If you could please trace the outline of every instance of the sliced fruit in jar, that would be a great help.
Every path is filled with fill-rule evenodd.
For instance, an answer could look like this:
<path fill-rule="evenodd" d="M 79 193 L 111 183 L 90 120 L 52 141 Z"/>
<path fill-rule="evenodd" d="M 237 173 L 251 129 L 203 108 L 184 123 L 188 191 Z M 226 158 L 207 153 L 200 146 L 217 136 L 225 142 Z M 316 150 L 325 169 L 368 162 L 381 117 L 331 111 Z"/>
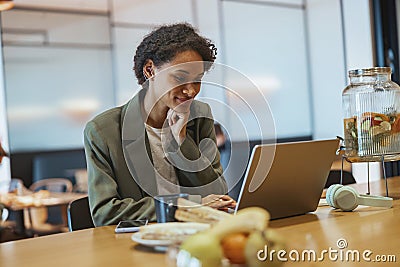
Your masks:
<path fill-rule="evenodd" d="M 383 127 L 379 125 L 380 126 L 375 126 L 371 127 L 370 132 L 371 135 L 374 136 L 381 134 L 385 132 L 387 131 L 383 128 Z"/>
<path fill-rule="evenodd" d="M 387 121 L 382 121 L 380 124 L 381 127 L 386 131 L 390 131 L 392 127 L 391 128 L 391 124 Z"/>
<path fill-rule="evenodd" d="M 379 140 L 379 144 L 382 146 L 389 146 L 391 143 L 389 138 L 382 138 Z"/>
<path fill-rule="evenodd" d="M 344 123 L 345 129 L 349 129 L 353 128 L 356 122 L 356 118 L 354 117 L 350 118 L 346 118 L 344 119 Z"/>
<path fill-rule="evenodd" d="M 373 117 L 372 121 L 372 125 L 375 126 L 375 125 L 379 125 L 383 122 L 385 122 L 389 123 L 389 119 L 386 115 L 385 117 L 380 116 L 377 116 Z"/>
<path fill-rule="evenodd" d="M 398 114 L 392 126 L 392 132 L 396 132 L 394 133 L 400 132 L 400 114 Z"/>
<path fill-rule="evenodd" d="M 367 119 L 363 119 L 365 120 L 361 123 L 361 127 L 360 125 L 362 131 L 369 131 L 371 127 L 371 121 L 368 117 Z"/>
<path fill-rule="evenodd" d="M 375 122 L 379 122 L 378 124 L 383 121 L 389 121 L 389 117 L 386 115 L 381 113 L 369 112 L 364 112 L 362 115 L 363 118 L 370 118 L 374 121 L 371 122 L 377 121 Z"/>

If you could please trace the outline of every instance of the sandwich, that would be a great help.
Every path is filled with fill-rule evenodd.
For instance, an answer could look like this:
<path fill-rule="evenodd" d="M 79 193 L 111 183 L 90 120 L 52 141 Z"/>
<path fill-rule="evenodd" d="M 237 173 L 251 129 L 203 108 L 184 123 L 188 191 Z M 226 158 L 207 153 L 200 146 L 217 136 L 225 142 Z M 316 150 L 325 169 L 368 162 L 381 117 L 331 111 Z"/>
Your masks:
<path fill-rule="evenodd" d="M 225 212 L 214 209 L 210 207 L 201 205 L 179 197 L 178 202 L 177 201 L 178 206 L 175 212 L 175 219 L 182 222 L 172 222 L 153 224 L 140 227 L 139 231 L 141 239 L 150 240 L 165 241 L 166 243 L 175 243 L 179 244 L 185 240 L 189 236 L 208 229 L 212 226 L 210 225 L 233 216 Z"/>
<path fill-rule="evenodd" d="M 179 221 L 204 223 L 213 224 L 224 219 L 231 217 L 232 215 L 222 211 L 212 208 L 208 206 L 201 205 L 179 197 L 178 202 L 178 208 L 175 213 L 175 218 Z"/>

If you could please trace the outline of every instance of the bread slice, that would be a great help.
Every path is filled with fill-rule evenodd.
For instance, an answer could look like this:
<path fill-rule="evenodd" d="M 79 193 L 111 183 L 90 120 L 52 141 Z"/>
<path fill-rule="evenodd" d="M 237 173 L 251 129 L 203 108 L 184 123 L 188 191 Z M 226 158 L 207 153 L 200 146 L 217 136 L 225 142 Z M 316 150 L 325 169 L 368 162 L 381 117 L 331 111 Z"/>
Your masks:
<path fill-rule="evenodd" d="M 145 226 L 140 227 L 139 233 L 140 233 L 142 239 L 149 240 L 167 240 L 179 243 L 181 242 L 189 236 L 202 231 L 206 230 L 210 228 L 209 224 L 189 222 L 181 223 L 183 222 L 170 222 L 166 223 L 162 223 L 152 224 Z"/>
<path fill-rule="evenodd" d="M 196 203 L 190 201 L 182 198 L 178 198 L 178 208 L 175 213 L 175 218 L 180 221 L 188 222 L 192 222 L 205 223 L 213 224 L 219 221 L 232 216 L 232 215 L 222 211 L 206 206 Z"/>

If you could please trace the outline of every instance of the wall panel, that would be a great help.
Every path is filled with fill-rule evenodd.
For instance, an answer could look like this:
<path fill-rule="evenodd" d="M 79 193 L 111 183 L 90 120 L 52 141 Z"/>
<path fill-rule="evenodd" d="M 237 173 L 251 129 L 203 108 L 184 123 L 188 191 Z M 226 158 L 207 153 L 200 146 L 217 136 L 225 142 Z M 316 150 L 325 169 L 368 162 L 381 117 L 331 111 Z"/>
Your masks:
<path fill-rule="evenodd" d="M 67 0 L 69 1 L 61 0 L 13 0 L 16 6 L 19 6 L 41 8 L 45 7 L 48 8 L 57 8 L 57 9 L 61 8 L 76 9 L 82 11 L 82 10 L 101 11 L 107 11 L 108 7 L 107 2 L 109 0 Z"/>
<path fill-rule="evenodd" d="M 114 23 L 126 23 L 142 25 L 156 25 L 166 23 L 180 22 L 183 21 L 192 22 L 193 14 L 191 3 L 193 1 L 183 0 L 154 0 L 150 1 L 132 0 L 113 0 L 113 17 Z"/>
<path fill-rule="evenodd" d="M 224 39 L 226 59 L 227 64 L 237 69 L 249 77 L 260 89 L 267 99 L 275 119 L 277 137 L 304 136 L 312 134 L 309 92 L 308 69 L 304 19 L 304 10 L 300 8 L 289 8 L 283 7 L 225 1 L 223 5 L 224 29 Z M 239 89 L 240 93 L 250 97 L 259 97 L 252 89 L 245 86 Z M 262 115 L 265 111 L 264 107 L 252 106 L 255 112 Z M 228 83 L 238 85 L 239 81 L 235 82 L 235 77 L 226 77 Z M 257 131 L 255 124 L 249 131 L 252 139 L 257 137 L 252 134 Z M 251 114 L 244 115 L 245 120 L 250 119 Z M 235 136 L 235 138 L 242 140 L 244 136 Z M 245 14 L 251 14 L 251 16 L 242 17 Z"/>
<path fill-rule="evenodd" d="M 308 22 L 311 64 L 313 106 L 314 112 L 314 138 L 332 138 L 343 133 L 341 93 L 346 84 L 345 59 L 345 55 L 343 45 L 343 39 L 340 1 L 324 0 L 307 0 L 307 18 Z"/>
<path fill-rule="evenodd" d="M 46 12 L 14 10 L 6 13 L 2 18 L 4 35 L 4 55 L 8 111 L 10 140 L 10 144 L 12 152 L 35 150 L 56 150 L 82 147 L 83 129 L 86 121 L 99 112 L 114 105 L 114 94 L 112 82 L 111 50 L 108 27 L 108 16 L 102 16 L 65 14 Z M 42 33 L 43 40 L 38 39 L 33 41 L 29 37 L 32 33 Z M 6 35 L 11 32 L 15 35 Z"/>
<path fill-rule="evenodd" d="M 140 88 L 133 70 L 133 58 L 136 52 L 137 47 L 141 41 L 144 35 L 150 32 L 151 28 L 146 29 L 144 28 L 130 28 L 114 27 L 113 29 L 114 39 L 114 65 L 115 81 L 117 101 L 117 105 L 121 105 L 130 99 Z"/>

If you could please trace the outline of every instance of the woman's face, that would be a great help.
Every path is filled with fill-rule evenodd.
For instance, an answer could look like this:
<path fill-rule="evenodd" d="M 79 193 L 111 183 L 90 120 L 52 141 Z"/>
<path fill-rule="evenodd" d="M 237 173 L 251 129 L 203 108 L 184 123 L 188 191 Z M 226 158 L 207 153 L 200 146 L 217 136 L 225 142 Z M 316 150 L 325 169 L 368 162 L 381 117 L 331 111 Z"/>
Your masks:
<path fill-rule="evenodd" d="M 154 94 L 157 98 L 157 103 L 165 105 L 165 106 L 178 112 L 188 112 L 193 98 L 199 93 L 201 85 L 201 80 L 204 74 L 204 65 L 202 61 L 202 57 L 195 51 L 188 51 L 182 52 L 176 55 L 173 60 L 158 67 L 153 67 L 154 75 L 152 82 L 152 86 L 149 87 L 150 90 L 154 90 Z"/>

